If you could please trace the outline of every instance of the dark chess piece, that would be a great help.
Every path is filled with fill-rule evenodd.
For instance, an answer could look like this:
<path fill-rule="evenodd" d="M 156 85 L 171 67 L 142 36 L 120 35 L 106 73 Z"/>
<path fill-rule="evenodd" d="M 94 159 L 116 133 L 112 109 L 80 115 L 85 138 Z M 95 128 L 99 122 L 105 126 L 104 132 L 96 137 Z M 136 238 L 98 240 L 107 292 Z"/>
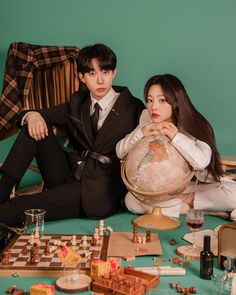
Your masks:
<path fill-rule="evenodd" d="M 22 250 L 22 255 L 27 256 L 28 252 L 27 247 L 27 245 L 25 245 Z"/>
<path fill-rule="evenodd" d="M 48 256 L 49 254 L 50 256 L 50 246 L 49 242 L 46 242 L 44 253 L 44 255 Z"/>
<path fill-rule="evenodd" d="M 151 232 L 152 231 L 148 230 L 146 232 L 146 242 L 151 242 Z"/>

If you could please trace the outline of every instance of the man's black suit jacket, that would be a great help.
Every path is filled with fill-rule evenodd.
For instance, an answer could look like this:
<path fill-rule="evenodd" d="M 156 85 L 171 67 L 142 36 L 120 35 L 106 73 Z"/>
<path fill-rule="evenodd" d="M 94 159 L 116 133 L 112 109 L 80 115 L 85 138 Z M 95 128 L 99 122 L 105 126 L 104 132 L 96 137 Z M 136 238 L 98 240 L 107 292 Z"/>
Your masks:
<path fill-rule="evenodd" d="M 113 164 L 104 164 L 92 158 L 87 157 L 81 178 L 81 204 L 84 211 L 88 217 L 95 218 L 105 217 L 115 212 L 121 199 L 125 196 L 126 190 L 120 175 L 120 162 L 116 155 L 115 149 L 117 142 L 133 130 L 138 124 L 140 115 L 145 106 L 142 101 L 132 96 L 127 87 L 113 87 L 116 92 L 120 94 L 113 107 L 104 122 L 95 140 L 93 138 L 90 117 L 90 94 L 86 91 L 75 92 L 71 97 L 68 103 L 63 104 L 49 109 L 40 111 L 47 124 L 63 128 L 73 148 L 79 155 L 85 151 L 91 151 L 111 158 Z"/>

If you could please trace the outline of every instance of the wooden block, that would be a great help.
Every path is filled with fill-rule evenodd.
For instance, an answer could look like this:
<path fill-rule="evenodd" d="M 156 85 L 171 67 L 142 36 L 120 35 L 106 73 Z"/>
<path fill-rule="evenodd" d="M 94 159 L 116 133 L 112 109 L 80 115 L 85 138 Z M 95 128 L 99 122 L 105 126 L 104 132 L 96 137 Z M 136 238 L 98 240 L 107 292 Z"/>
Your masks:
<path fill-rule="evenodd" d="M 123 257 L 126 261 L 134 261 L 135 260 L 135 256 L 129 255 L 127 255 Z"/>

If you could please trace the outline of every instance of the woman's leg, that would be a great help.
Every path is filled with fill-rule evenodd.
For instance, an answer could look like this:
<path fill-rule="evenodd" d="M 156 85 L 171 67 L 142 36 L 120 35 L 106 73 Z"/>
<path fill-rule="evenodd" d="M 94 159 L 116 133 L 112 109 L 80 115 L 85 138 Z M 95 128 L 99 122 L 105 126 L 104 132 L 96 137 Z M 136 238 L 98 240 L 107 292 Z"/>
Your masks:
<path fill-rule="evenodd" d="M 210 210 L 214 211 L 225 210 L 230 211 L 236 208 L 236 182 L 232 180 L 226 178 L 220 182 L 216 182 L 207 184 L 199 184 L 195 193 L 194 202 L 194 208 L 199 209 Z"/>

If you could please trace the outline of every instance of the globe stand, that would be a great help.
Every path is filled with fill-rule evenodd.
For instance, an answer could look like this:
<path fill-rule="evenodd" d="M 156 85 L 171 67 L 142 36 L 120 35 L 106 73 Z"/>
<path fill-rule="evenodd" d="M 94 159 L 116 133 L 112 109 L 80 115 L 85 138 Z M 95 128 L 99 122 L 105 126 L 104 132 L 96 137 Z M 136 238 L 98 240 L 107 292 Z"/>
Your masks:
<path fill-rule="evenodd" d="M 163 214 L 160 207 L 154 207 L 152 213 L 143 215 L 133 220 L 134 227 L 135 226 L 147 229 L 149 229 L 164 230 L 173 229 L 177 228 L 180 224 L 179 220 L 175 218 L 163 215 Z"/>

